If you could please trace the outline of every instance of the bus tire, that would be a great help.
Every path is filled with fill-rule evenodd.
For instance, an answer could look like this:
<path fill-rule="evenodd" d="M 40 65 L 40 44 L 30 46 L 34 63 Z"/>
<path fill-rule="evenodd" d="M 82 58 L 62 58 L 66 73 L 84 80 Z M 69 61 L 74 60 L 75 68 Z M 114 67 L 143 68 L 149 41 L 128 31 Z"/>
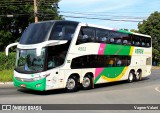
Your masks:
<path fill-rule="evenodd" d="M 128 76 L 128 82 L 130 83 L 134 81 L 134 73 L 132 72 L 130 72 Z"/>
<path fill-rule="evenodd" d="M 67 81 L 66 88 L 67 92 L 74 92 L 78 90 L 78 78 L 74 76 L 70 76 L 72 77 L 69 77 Z"/>
<path fill-rule="evenodd" d="M 140 71 L 137 71 L 136 75 L 135 79 L 136 77 L 136 81 L 140 81 L 142 78 L 142 71 L 138 70 Z"/>
<path fill-rule="evenodd" d="M 88 90 L 92 88 L 93 82 L 92 77 L 89 75 L 87 75 L 83 78 L 82 87 L 84 90 Z"/>

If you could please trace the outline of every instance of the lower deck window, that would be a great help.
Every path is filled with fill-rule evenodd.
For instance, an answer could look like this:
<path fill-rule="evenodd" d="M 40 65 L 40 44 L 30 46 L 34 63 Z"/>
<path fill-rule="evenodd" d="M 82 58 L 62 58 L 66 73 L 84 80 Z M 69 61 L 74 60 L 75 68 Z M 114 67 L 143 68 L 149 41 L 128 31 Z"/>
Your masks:
<path fill-rule="evenodd" d="M 84 68 L 95 68 L 110 67 L 118 67 L 125 66 L 129 66 L 130 64 L 131 57 L 129 56 L 121 56 L 105 55 L 87 55 L 85 56 L 81 56 L 73 59 L 71 64 L 71 68 L 73 69 Z"/>

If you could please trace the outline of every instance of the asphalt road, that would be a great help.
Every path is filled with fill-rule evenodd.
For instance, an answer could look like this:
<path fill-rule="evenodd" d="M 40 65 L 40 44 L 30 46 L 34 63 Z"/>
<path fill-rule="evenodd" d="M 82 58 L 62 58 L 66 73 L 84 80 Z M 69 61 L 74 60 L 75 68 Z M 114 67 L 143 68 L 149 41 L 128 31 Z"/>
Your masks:
<path fill-rule="evenodd" d="M 11 85 L 1 85 L 0 88 L 0 104 L 160 104 L 160 70 L 153 70 L 151 75 L 149 77 L 145 78 L 141 81 L 130 83 L 128 83 L 125 81 L 110 83 L 98 85 L 93 89 L 89 90 L 79 90 L 78 92 L 72 93 L 66 93 L 64 89 L 48 91 L 44 92 L 40 92 L 29 90 L 18 88 L 15 87 Z M 112 111 L 112 113 L 123 113 L 120 111 Z M 151 111 L 147 112 L 146 111 L 143 113 L 152 113 Z M 95 112 L 97 111 L 93 111 L 91 112 Z"/>

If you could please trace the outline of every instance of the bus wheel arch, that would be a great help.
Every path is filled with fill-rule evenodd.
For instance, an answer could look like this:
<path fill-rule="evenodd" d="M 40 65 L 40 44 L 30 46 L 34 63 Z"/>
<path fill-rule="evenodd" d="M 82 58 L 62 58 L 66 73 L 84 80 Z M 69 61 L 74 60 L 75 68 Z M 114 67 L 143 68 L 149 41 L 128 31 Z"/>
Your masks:
<path fill-rule="evenodd" d="M 135 79 L 135 70 L 133 69 L 131 69 L 128 75 L 128 82 L 130 83 L 134 81 Z"/>
<path fill-rule="evenodd" d="M 138 81 L 142 80 L 142 69 L 138 69 L 136 73 L 136 80 Z"/>
<path fill-rule="evenodd" d="M 94 87 L 94 77 L 92 72 L 88 72 L 88 74 L 87 72 L 83 78 L 82 85 L 82 86 L 84 90 L 88 90 Z"/>
<path fill-rule="evenodd" d="M 66 88 L 67 92 L 74 92 L 78 90 L 78 89 L 80 78 L 79 74 L 75 73 L 73 74 L 72 74 L 68 77 L 66 85 Z"/>

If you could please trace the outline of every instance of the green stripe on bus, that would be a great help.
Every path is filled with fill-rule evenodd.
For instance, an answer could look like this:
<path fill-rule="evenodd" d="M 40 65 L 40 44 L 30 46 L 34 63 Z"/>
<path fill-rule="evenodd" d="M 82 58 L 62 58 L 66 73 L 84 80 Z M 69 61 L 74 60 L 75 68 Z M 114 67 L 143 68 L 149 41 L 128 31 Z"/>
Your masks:
<path fill-rule="evenodd" d="M 104 53 L 106 55 L 129 55 L 131 47 L 131 46 L 117 45 L 111 44 L 107 44 L 105 48 Z"/>
<path fill-rule="evenodd" d="M 20 81 L 18 80 L 14 77 L 13 79 L 14 83 L 14 86 L 21 87 L 21 85 L 26 85 L 24 86 L 28 89 L 31 89 L 40 91 L 44 91 L 46 87 L 46 78 L 40 80 L 29 82 Z M 36 85 L 39 85 L 39 87 L 36 87 Z"/>
<path fill-rule="evenodd" d="M 127 34 L 132 34 L 134 33 L 124 30 L 120 30 L 116 31 L 119 32 Z"/>
<path fill-rule="evenodd" d="M 109 68 L 105 68 L 101 73 L 101 75 L 103 75 L 109 78 L 115 78 L 120 75 L 124 68 L 125 67 L 107 67 Z"/>

